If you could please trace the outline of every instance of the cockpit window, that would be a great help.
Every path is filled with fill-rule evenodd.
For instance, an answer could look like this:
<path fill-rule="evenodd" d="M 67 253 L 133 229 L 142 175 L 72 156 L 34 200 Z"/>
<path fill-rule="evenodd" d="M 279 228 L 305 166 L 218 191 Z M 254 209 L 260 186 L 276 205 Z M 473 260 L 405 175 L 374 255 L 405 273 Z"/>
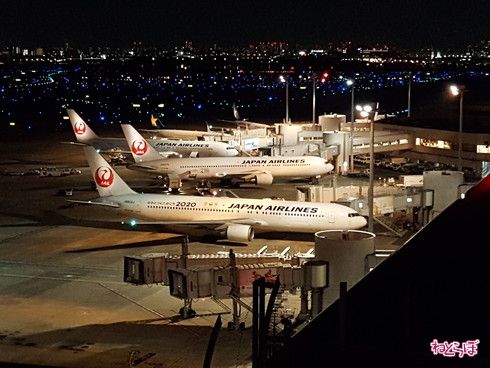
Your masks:
<path fill-rule="evenodd" d="M 228 150 L 236 149 L 234 147 L 226 147 L 227 151 Z"/>
<path fill-rule="evenodd" d="M 348 217 L 353 217 L 362 216 L 362 215 L 356 212 L 352 212 L 354 213 L 350 213 L 349 212 Z"/>

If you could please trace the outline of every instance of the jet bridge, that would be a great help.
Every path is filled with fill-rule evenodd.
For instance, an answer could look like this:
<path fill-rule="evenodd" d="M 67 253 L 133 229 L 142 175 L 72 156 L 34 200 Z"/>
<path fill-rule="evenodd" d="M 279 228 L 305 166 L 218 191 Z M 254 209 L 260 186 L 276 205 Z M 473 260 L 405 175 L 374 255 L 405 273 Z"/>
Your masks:
<path fill-rule="evenodd" d="M 141 256 L 124 256 L 124 281 L 137 285 L 161 284 L 169 287 L 171 295 L 182 300 L 185 304 L 179 311 L 182 317 L 187 318 L 195 316 L 195 312 L 192 308 L 192 300 L 199 298 L 210 298 L 223 308 L 229 310 L 227 306 L 219 300 L 224 299 L 232 299 L 233 321 L 229 327 L 236 328 L 244 325 L 240 321 L 239 305 L 251 311 L 251 307 L 240 299 L 252 296 L 252 283 L 257 279 L 264 276 L 271 284 L 278 276 L 284 288 L 292 290 L 300 287 L 304 283 L 301 265 L 307 260 L 313 257 L 312 251 L 292 256 L 288 253 L 289 247 L 281 252 L 268 253 L 263 247 L 258 253 L 244 254 L 235 254 L 232 250 L 228 253 L 188 255 L 186 250 L 187 246 L 184 240 L 182 256 L 170 255 L 166 253 L 153 253 Z"/>
<path fill-rule="evenodd" d="M 182 250 L 180 255 L 164 253 L 152 253 L 139 256 L 124 256 L 124 281 L 136 285 L 148 285 L 157 284 L 168 286 L 171 295 L 182 300 L 184 304 L 179 312 L 183 318 L 195 317 L 195 312 L 192 308 L 193 299 L 210 298 L 227 312 L 232 311 L 233 319 L 228 328 L 240 328 L 245 325 L 240 320 L 241 307 L 250 311 L 251 307 L 242 299 L 251 297 L 253 293 L 253 281 L 263 277 L 267 284 L 273 284 L 279 278 L 282 292 L 288 290 L 294 292 L 300 290 L 301 305 L 297 320 L 308 318 L 313 314 L 318 314 L 326 303 L 323 299 L 330 279 L 335 282 L 338 270 L 343 270 L 348 273 L 355 269 L 358 275 L 366 273 L 379 263 L 380 259 L 369 243 L 365 252 L 353 252 L 351 248 L 360 249 L 357 245 L 362 239 L 355 236 L 364 232 L 350 232 L 332 237 L 333 232 L 319 232 L 329 234 L 327 241 L 331 243 L 325 249 L 319 241 L 306 253 L 290 254 L 290 246 L 281 251 L 268 252 L 266 245 L 256 253 L 217 252 L 216 254 L 189 254 L 188 249 L 187 237 L 182 238 Z M 223 299 L 232 299 L 232 309 L 222 302 Z M 325 251 L 333 247 L 337 250 L 335 256 Z M 309 306 L 309 295 L 311 295 L 311 310 Z"/>

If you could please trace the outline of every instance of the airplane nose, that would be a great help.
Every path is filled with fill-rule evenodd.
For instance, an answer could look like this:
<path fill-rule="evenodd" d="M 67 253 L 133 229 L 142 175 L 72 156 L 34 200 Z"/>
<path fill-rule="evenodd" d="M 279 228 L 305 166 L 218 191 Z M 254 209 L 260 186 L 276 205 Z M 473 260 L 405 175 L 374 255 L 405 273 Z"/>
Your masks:
<path fill-rule="evenodd" d="M 367 220 L 365 217 L 358 215 L 360 216 L 349 217 L 349 225 L 350 229 L 355 230 L 361 229 L 367 225 Z"/>

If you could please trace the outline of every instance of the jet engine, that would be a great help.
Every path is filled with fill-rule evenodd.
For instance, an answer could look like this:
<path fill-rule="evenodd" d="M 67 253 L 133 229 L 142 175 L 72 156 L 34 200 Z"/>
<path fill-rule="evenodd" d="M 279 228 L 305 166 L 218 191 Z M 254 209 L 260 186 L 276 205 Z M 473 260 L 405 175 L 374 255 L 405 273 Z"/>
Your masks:
<path fill-rule="evenodd" d="M 179 191 L 182 186 L 182 182 L 179 176 L 174 174 L 170 174 L 165 177 L 165 178 L 168 188 L 173 191 Z"/>
<path fill-rule="evenodd" d="M 255 184 L 260 185 L 271 185 L 273 181 L 273 177 L 271 174 L 263 173 L 261 174 L 259 174 L 255 175 L 254 182 L 255 180 Z"/>
<path fill-rule="evenodd" d="M 199 157 L 199 152 L 196 152 L 194 151 L 190 153 L 189 156 L 191 158 L 195 158 Z"/>
<path fill-rule="evenodd" d="M 227 227 L 225 231 L 224 236 L 230 241 L 240 242 L 244 242 L 251 241 L 254 237 L 254 230 L 251 226 L 247 225 L 237 224 L 232 224 Z"/>

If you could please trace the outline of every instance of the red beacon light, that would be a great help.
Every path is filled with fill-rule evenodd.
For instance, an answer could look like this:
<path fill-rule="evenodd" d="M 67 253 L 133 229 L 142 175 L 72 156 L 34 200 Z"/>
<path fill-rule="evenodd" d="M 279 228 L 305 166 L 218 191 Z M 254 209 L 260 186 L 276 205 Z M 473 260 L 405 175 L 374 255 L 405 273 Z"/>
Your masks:
<path fill-rule="evenodd" d="M 323 83 L 326 82 L 329 76 L 329 73 L 328 72 L 323 72 L 321 75 L 321 79 L 319 80 Z"/>

